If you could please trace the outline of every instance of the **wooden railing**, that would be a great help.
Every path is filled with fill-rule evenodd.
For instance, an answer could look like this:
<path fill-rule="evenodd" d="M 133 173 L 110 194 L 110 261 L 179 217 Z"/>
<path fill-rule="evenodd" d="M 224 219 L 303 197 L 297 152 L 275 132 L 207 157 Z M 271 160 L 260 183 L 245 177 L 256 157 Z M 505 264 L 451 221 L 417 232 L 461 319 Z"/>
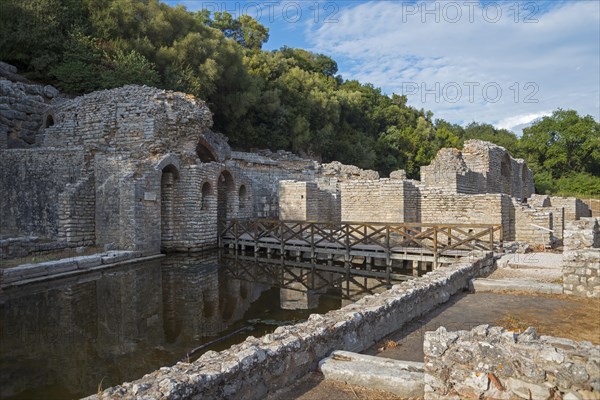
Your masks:
<path fill-rule="evenodd" d="M 463 255 L 474 250 L 493 251 L 495 245 L 502 246 L 502 226 L 483 224 L 438 224 L 404 223 L 394 224 L 384 223 L 348 222 L 337 223 L 297 221 L 287 221 L 268 219 L 243 219 L 227 221 L 220 228 L 220 245 L 252 246 L 256 248 L 278 249 L 283 253 L 288 250 L 296 250 L 310 253 L 311 259 L 318 253 L 345 254 L 349 259 L 351 255 L 362 255 L 369 256 L 369 253 L 379 253 L 389 259 L 395 254 L 417 252 L 431 256 L 436 260 L 443 256 L 450 257 Z"/>

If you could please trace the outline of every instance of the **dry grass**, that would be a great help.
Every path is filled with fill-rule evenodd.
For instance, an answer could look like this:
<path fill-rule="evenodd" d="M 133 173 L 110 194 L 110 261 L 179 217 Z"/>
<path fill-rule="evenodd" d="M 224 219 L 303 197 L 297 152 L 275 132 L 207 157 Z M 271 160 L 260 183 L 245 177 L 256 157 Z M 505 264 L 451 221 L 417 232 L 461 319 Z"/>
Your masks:
<path fill-rule="evenodd" d="M 576 298 L 571 296 L 555 295 L 540 295 L 540 297 L 558 297 L 564 300 L 565 306 L 549 313 L 541 315 L 537 312 L 530 310 L 526 307 L 521 310 L 503 314 L 496 322 L 499 325 L 513 331 L 522 331 L 531 326 L 535 327 L 539 335 L 544 335 L 562 337 L 578 341 L 589 341 L 595 344 L 600 344 L 600 299 L 582 298 Z"/>

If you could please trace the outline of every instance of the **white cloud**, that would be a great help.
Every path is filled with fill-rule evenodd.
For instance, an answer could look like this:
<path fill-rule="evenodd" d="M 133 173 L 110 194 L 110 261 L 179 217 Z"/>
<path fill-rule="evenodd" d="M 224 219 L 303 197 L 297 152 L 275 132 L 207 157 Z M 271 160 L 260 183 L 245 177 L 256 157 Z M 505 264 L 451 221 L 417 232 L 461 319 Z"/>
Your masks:
<path fill-rule="evenodd" d="M 600 119 L 600 3 L 595 1 L 577 1 L 557 3 L 515 2 L 502 3 L 502 16 L 492 24 L 496 9 L 474 6 L 462 1 L 417 3 L 374 1 L 343 8 L 337 16 L 338 23 L 320 25 L 307 30 L 306 34 L 313 50 L 330 55 L 339 61 L 343 77 L 372 83 L 387 92 L 406 93 L 412 106 L 433 110 L 435 116 L 459 123 L 473 121 L 486 122 L 509 128 L 524 124 L 557 108 L 572 108 Z M 520 4 L 519 22 L 515 23 L 514 6 Z M 448 21 L 457 17 L 456 9 L 460 9 L 462 15 L 455 24 Z M 538 22 L 526 23 L 522 20 L 529 15 Z M 428 15 L 421 11 L 426 9 L 434 11 Z"/>
<path fill-rule="evenodd" d="M 552 111 L 544 111 L 546 112 L 531 113 L 508 117 L 501 120 L 496 124 L 496 127 L 502 129 L 515 130 L 521 130 L 529 125 L 545 116 L 550 116 L 552 113 Z"/>

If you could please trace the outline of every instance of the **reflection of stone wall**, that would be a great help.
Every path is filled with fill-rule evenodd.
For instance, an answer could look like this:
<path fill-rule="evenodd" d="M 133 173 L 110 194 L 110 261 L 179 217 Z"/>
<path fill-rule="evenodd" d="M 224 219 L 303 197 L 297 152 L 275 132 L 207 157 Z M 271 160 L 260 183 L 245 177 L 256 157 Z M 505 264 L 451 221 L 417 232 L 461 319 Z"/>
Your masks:
<path fill-rule="evenodd" d="M 0 353 L 2 360 L 0 378 L 0 397 L 14 395 L 24 390 L 51 384 L 59 385 L 72 393 L 74 398 L 95 391 L 102 379 L 104 385 L 117 383 L 132 376 L 141 376 L 148 371 L 136 361 L 153 352 L 155 344 L 163 341 L 162 321 L 160 265 L 156 262 L 83 276 L 74 281 L 54 281 L 52 285 L 45 284 L 39 287 L 20 287 L 18 293 L 5 290 L 0 306 Z"/>
<path fill-rule="evenodd" d="M 139 377 L 160 365 L 169 365 L 184 357 L 186 353 L 201 344 L 216 338 L 218 334 L 244 319 L 251 305 L 271 286 L 224 277 L 217 263 L 217 253 L 198 253 L 197 257 L 180 256 L 154 261 L 83 275 L 77 278 L 21 287 L 17 290 L 5 290 L 0 297 L 0 398 L 15 395 L 24 390 L 54 384 L 67 389 L 75 397 L 95 392 L 100 382 L 106 387 Z"/>

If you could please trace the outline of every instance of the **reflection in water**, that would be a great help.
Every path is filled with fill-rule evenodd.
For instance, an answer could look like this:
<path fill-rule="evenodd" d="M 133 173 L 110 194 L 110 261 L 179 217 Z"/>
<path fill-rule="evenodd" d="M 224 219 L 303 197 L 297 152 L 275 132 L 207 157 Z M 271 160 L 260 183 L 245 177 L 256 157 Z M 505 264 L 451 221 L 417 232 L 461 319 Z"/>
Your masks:
<path fill-rule="evenodd" d="M 164 365 L 171 365 L 182 359 L 193 359 L 208 350 L 221 350 L 245 339 L 247 335 L 259 336 L 274 330 L 276 326 L 306 319 L 313 312 L 322 313 L 339 307 L 368 293 L 384 291 L 389 283 L 384 280 L 350 275 L 340 267 L 302 263 L 209 252 L 196 255 L 177 255 L 158 260 L 5 290 L 0 296 L 0 398 L 76 398 L 96 392 L 99 386 L 106 387 L 135 379 Z M 197 348 L 202 350 L 191 355 L 191 350 Z"/>

